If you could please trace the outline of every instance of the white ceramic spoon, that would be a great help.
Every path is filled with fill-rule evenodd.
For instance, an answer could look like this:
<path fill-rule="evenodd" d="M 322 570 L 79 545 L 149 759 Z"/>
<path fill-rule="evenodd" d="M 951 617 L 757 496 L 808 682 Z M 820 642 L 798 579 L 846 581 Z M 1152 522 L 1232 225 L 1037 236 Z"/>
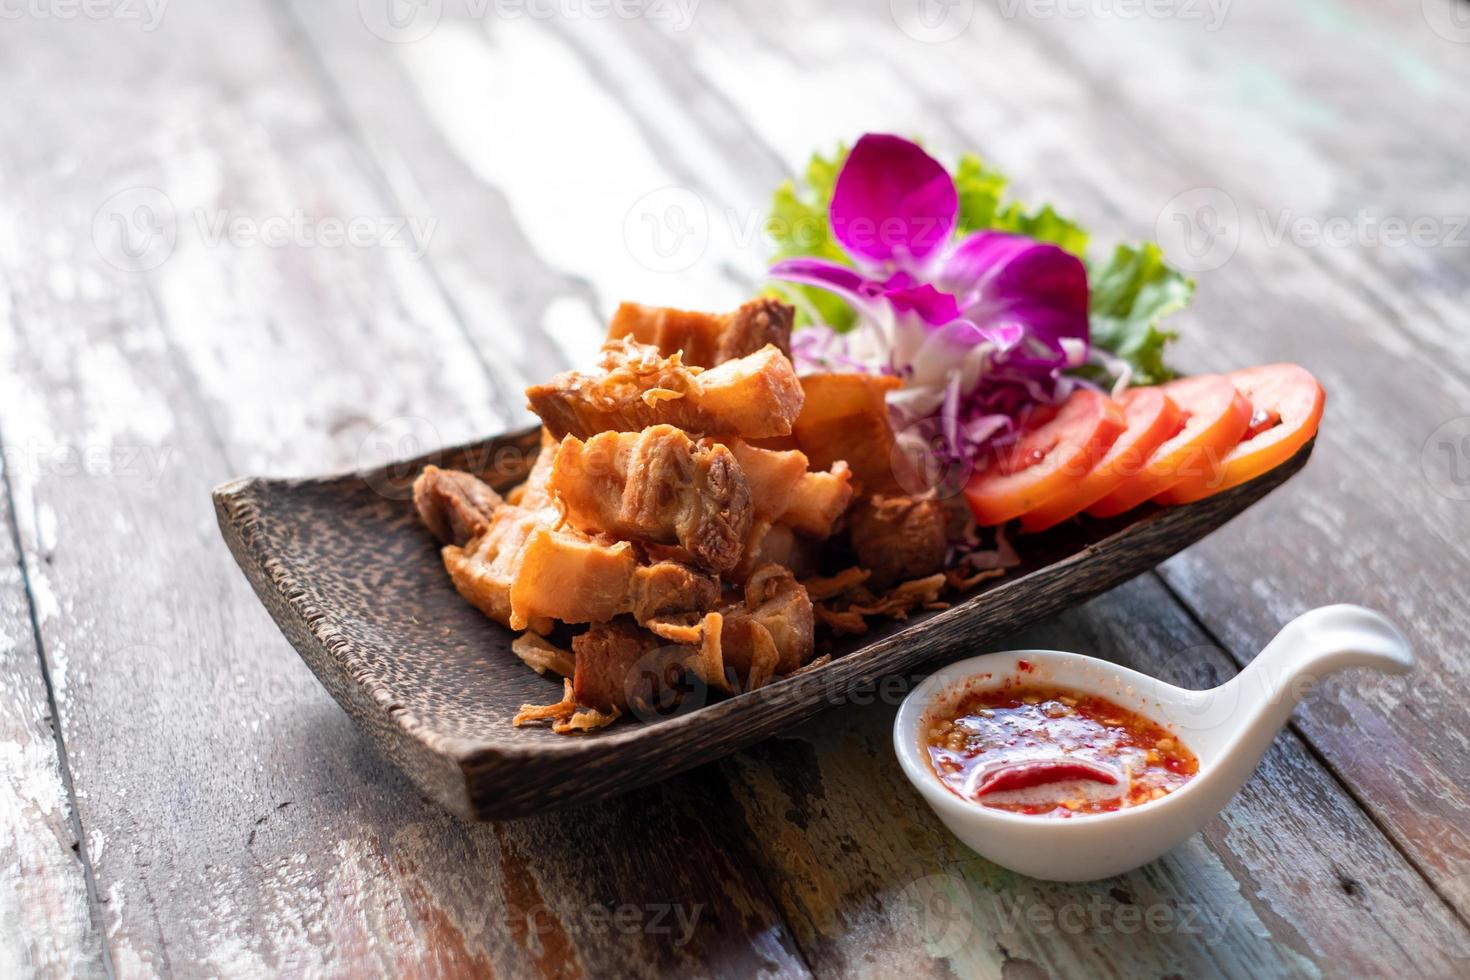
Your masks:
<path fill-rule="evenodd" d="M 954 663 L 931 675 L 906 698 L 894 722 L 895 749 L 906 775 L 949 829 L 976 852 L 1000 865 L 1037 878 L 1062 881 L 1087 881 L 1119 874 L 1156 859 L 1200 829 L 1227 804 L 1251 774 L 1293 709 L 1313 684 L 1342 669 L 1361 666 L 1399 675 L 1413 668 L 1413 654 L 1399 631 L 1379 614 L 1358 606 L 1336 605 L 1313 610 L 1290 622 L 1242 672 L 1220 687 L 1203 691 L 1184 690 L 1116 664 L 1074 653 L 1034 650 L 994 653 Z M 949 708 L 964 694 L 1000 686 L 1010 680 L 1065 687 L 1109 699 L 1168 728 L 1199 758 L 1199 773 L 1173 794 L 1144 804 L 1111 812 L 1062 819 L 1024 815 L 988 807 L 963 799 L 944 786 L 933 772 L 922 737 L 934 710 Z M 1023 674 L 1018 661 L 1031 666 Z"/>

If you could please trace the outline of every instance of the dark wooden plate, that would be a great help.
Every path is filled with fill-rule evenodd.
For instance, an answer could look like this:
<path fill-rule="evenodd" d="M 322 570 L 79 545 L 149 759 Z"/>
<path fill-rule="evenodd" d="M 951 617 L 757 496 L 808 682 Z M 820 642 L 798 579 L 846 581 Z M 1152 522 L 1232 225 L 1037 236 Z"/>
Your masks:
<path fill-rule="evenodd" d="M 557 701 L 561 681 L 536 675 L 509 651 L 512 634 L 468 605 L 454 590 L 440 562 L 437 545 L 415 519 L 408 487 L 425 462 L 475 471 L 503 489 L 522 479 L 538 445 L 537 430 L 529 430 L 368 471 L 313 480 L 242 479 L 214 491 L 218 521 L 230 549 L 279 626 L 331 694 L 415 782 L 452 811 L 471 818 L 498 819 L 608 797 L 714 759 L 786 728 L 884 676 L 906 672 L 923 662 L 969 654 L 973 647 L 1057 613 L 1147 570 L 1220 526 L 1286 480 L 1305 463 L 1313 447 L 1305 446 L 1290 462 L 1248 484 L 1185 507 L 1154 509 L 1109 521 L 1080 521 L 1021 541 L 1024 565 L 982 587 L 954 607 L 889 625 L 848 643 L 828 665 L 739 696 L 704 704 L 698 696 L 670 717 L 620 721 L 604 731 L 577 737 L 559 736 L 540 726 L 515 728 L 510 720 L 522 703 Z"/>

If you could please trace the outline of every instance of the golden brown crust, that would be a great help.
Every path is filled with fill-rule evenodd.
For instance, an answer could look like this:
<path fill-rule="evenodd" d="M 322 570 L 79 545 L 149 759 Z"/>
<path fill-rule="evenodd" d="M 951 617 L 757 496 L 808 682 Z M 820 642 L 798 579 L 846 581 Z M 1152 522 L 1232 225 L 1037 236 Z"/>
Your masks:
<path fill-rule="evenodd" d="M 770 344 L 789 357 L 794 307 L 770 297 L 761 297 L 747 302 L 731 313 L 717 314 L 647 306 L 628 302 L 621 304 L 612 319 L 607 336 L 609 340 L 627 338 L 656 347 L 665 358 L 682 352 L 684 364 L 708 368 L 753 353 Z"/>
<path fill-rule="evenodd" d="M 428 465 L 414 482 L 412 490 L 414 505 L 421 519 L 439 541 L 446 544 L 463 545 L 484 531 L 503 500 L 496 491 L 472 474 Z"/>
<path fill-rule="evenodd" d="M 803 391 L 789 360 L 778 348 L 769 345 L 749 355 L 722 363 L 707 371 L 685 365 L 678 354 L 665 358 L 656 348 L 624 339 L 605 343 L 600 373 L 567 372 L 526 390 L 530 409 L 540 416 L 549 431 L 558 438 L 571 434 L 584 439 L 603 431 L 636 431 L 662 423 L 700 434 L 762 438 L 787 435 L 803 403 Z"/>
<path fill-rule="evenodd" d="M 740 466 L 732 452 L 722 444 L 696 444 L 684 431 L 662 424 L 637 432 L 604 432 L 584 441 L 569 435 L 558 449 L 548 485 L 563 507 L 566 519 L 580 530 L 648 544 L 679 546 L 692 562 L 717 573 L 727 571 L 739 562 L 751 522 L 751 503 L 748 487 Z"/>
<path fill-rule="evenodd" d="M 849 518 L 853 548 L 860 565 L 872 572 L 871 583 L 879 589 L 895 582 L 929 575 L 944 570 L 948 548 L 948 512 L 941 502 L 922 496 L 896 496 L 876 495 L 855 505 Z"/>

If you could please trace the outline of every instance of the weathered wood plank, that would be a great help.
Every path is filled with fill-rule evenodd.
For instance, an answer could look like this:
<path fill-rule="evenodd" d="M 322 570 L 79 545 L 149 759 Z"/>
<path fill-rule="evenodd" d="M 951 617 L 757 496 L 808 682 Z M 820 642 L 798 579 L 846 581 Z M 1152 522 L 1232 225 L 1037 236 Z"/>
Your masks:
<path fill-rule="evenodd" d="M 89 895 L 71 805 L 51 721 L 51 710 L 34 640 L 34 626 L 15 538 L 8 494 L 0 491 L 0 701 L 5 707 L 0 713 L 0 975 L 8 977 L 88 977 L 104 975 L 102 936 Z M 7 444 L 4 463 L 9 481 L 17 468 L 49 465 L 60 458 L 49 447 L 32 446 L 29 454 Z M 38 615 L 57 615 L 52 596 L 41 594 Z M 7 326 L 0 342 L 7 349 L 13 339 Z"/>
<path fill-rule="evenodd" d="M 250 244 L 240 236 L 282 216 L 323 232 L 326 218 L 390 218 L 400 209 L 365 176 L 354 147 L 314 94 L 312 77 L 258 5 L 218 9 L 174 7 L 153 34 L 116 22 L 14 22 L 0 39 L 0 74 L 11 91 L 37 76 L 54 82 L 3 116 L 0 259 L 14 296 L 15 342 L 5 349 L 0 414 L 11 440 L 88 447 L 116 465 L 74 475 L 15 473 L 22 547 L 38 590 L 56 601 L 40 628 L 100 889 L 107 900 L 106 936 L 119 975 L 321 973 L 628 975 L 716 972 L 804 975 L 805 969 L 741 847 L 707 797 L 708 771 L 617 804 L 522 824 L 467 827 L 428 804 L 376 756 L 275 630 L 217 538 L 207 491 L 240 470 L 320 471 L 358 464 L 362 453 L 411 451 L 397 436 L 452 441 L 495 426 L 515 410 L 514 385 L 484 371 L 429 270 L 399 248 L 310 245 L 288 229 L 285 247 Z M 137 273 L 108 264 L 147 265 L 159 254 L 140 248 L 133 264 L 110 247 L 110 193 L 142 185 L 163 193 L 122 199 L 124 222 L 172 214 L 178 238 L 157 266 Z M 206 232 L 224 210 L 248 225 L 215 243 Z M 428 424 L 377 426 L 408 415 Z M 100 208 L 102 250 L 92 240 Z"/>
<path fill-rule="evenodd" d="M 541 53 L 562 47 L 580 55 L 582 69 L 624 92 L 622 107 L 649 147 L 679 147 L 674 159 L 720 162 L 697 169 L 686 184 L 707 214 L 740 217 L 811 150 L 868 129 L 934 129 L 948 146 L 1011 147 L 1013 168 L 1056 163 L 1063 186 L 1060 203 L 1101 208 L 1103 233 L 1121 234 L 1128 202 L 1097 205 L 1096 171 L 1078 171 L 1055 153 L 1061 131 L 1038 114 L 1073 99 L 1078 116 L 1094 111 L 1083 83 L 1066 76 L 1042 81 L 1038 104 L 1006 80 L 1046 68 L 1034 46 L 1021 37 L 1021 66 L 997 47 L 987 67 L 967 67 L 961 60 L 975 60 L 974 48 L 941 58 L 948 92 L 964 92 L 985 116 L 985 126 L 1006 135 L 977 142 L 944 120 L 959 98 L 939 102 L 907 82 L 929 52 L 912 47 L 891 65 L 884 58 L 897 46 L 891 24 L 855 29 L 847 11 L 804 5 L 784 9 L 779 26 L 725 5 L 701 8 L 689 32 L 619 31 L 606 22 L 566 21 L 544 25 L 531 47 Z M 293 6 L 339 84 L 350 113 L 376 146 L 386 146 L 406 119 L 428 135 L 413 141 L 403 172 L 434 171 L 437 157 L 487 143 L 490 131 L 506 142 L 528 137 L 529 129 L 506 128 L 501 119 L 435 115 L 437 60 L 492 58 L 494 38 L 525 29 L 449 18 L 430 36 L 399 51 L 353 33 L 341 14 L 316 4 Z M 1253 906 L 1252 921 L 1269 922 L 1283 949 L 1326 957 L 1340 931 L 1332 922 L 1299 918 L 1293 897 L 1293 870 L 1271 848 L 1272 833 L 1233 833 L 1240 854 L 1212 852 L 1235 889 L 1256 889 L 1255 876 L 1264 875 L 1278 904 Z M 1296 746 L 1277 767 L 1276 786 L 1306 779 L 1325 813 L 1346 814 L 1362 837 L 1361 867 L 1382 859 L 1392 868 L 1388 889 L 1399 896 L 1376 929 L 1353 947 L 1366 963 L 1393 923 L 1418 919 L 1420 904 L 1433 908 L 1434 896 L 1331 783 Z M 846 822 L 863 820 L 870 801 L 850 797 L 830 809 L 826 852 L 804 843 L 808 871 L 841 877 L 852 852 Z M 759 275 L 760 243 L 736 234 L 743 222 L 712 223 L 710 249 L 728 260 L 739 279 Z M 769 755 L 744 758 L 738 772 L 771 785 L 801 785 L 812 771 Z M 1323 826 L 1321 814 L 1291 813 L 1285 850 L 1309 853 Z M 807 911 L 783 892 L 804 946 L 817 963 L 838 962 L 802 923 Z M 853 765 L 853 781 L 862 784 L 869 752 L 887 758 L 886 744 L 872 733 L 843 759 Z M 1223 878 L 1168 885 L 1208 908 Z M 777 833 L 788 813 L 781 797 L 750 821 L 762 833 Z M 369 92 L 367 65 L 394 78 L 387 112 Z M 1440 910 L 1434 912 L 1440 952 L 1454 945 L 1459 936 Z M 824 742 L 811 752 L 816 767 L 841 750 Z M 1033 174 L 1022 190 L 1051 189 L 1050 177 Z M 641 188 L 631 177 L 619 192 L 633 202 Z M 1320 862 L 1313 873 L 1324 887 L 1335 881 Z M 823 107 L 817 114 L 794 111 L 794 102 Z M 613 302 L 624 293 L 598 294 L 600 303 Z M 779 32 L 788 44 L 773 44 L 767 35 Z M 425 184 L 417 192 L 432 196 L 437 189 Z M 1189 877 L 1177 863 L 1168 874 Z M 775 878 L 796 871 L 781 864 Z M 793 840 L 813 836 L 793 829 Z"/>

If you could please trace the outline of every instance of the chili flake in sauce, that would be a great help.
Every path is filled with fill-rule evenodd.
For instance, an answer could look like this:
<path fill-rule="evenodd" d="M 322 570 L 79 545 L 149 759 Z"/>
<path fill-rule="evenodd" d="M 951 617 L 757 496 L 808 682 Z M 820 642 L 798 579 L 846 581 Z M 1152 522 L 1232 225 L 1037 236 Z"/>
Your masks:
<path fill-rule="evenodd" d="M 1014 686 L 966 695 L 949 711 L 929 722 L 926 739 L 931 764 L 938 778 L 955 794 L 993 808 L 1031 815 L 1062 817 L 1107 812 L 1156 800 L 1176 790 L 1198 772 L 1198 759 L 1162 726 L 1107 699 L 1062 688 L 1039 686 Z"/>

